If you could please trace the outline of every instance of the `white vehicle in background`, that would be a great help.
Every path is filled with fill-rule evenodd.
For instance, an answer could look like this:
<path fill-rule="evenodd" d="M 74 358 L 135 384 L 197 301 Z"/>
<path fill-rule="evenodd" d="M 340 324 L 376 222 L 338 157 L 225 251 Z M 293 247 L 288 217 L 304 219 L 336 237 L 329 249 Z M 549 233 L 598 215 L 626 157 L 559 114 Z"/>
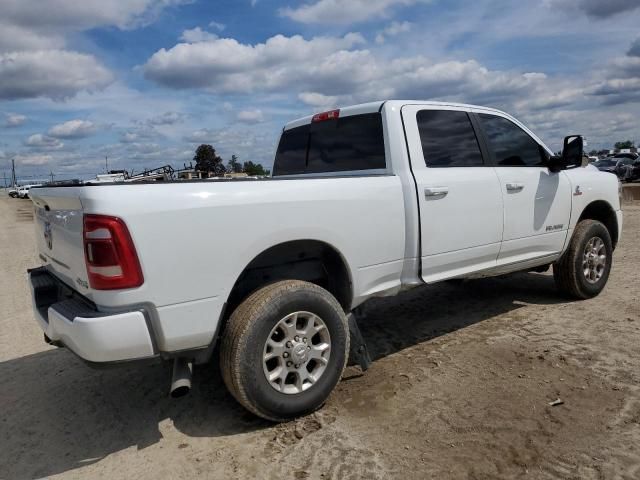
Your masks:
<path fill-rule="evenodd" d="M 208 363 L 218 342 L 222 377 L 236 400 L 257 415 L 278 422 L 312 412 L 323 404 L 339 380 L 350 354 L 366 369 L 369 359 L 354 316 L 368 299 L 454 278 L 476 278 L 552 267 L 556 284 L 565 295 L 581 299 L 595 297 L 605 288 L 623 222 L 616 176 L 583 167 L 583 139 L 576 135 L 565 138 L 563 156 L 557 156 L 525 126 L 506 113 L 485 107 L 421 101 L 388 101 L 358 105 L 302 118 L 284 126 L 270 179 L 140 183 L 102 183 L 34 188 L 36 237 L 42 266 L 29 271 L 35 316 L 49 343 L 66 347 L 88 362 L 100 365 L 138 360 L 171 360 L 174 364 L 172 391 L 175 396 L 189 390 L 193 363 Z"/>
<path fill-rule="evenodd" d="M 31 185 L 27 185 L 21 186 L 18 190 L 17 196 L 20 198 L 25 199 L 29 198 L 29 193 L 31 188 L 34 187 L 39 187 L 43 185 L 41 184 L 33 184 Z"/>

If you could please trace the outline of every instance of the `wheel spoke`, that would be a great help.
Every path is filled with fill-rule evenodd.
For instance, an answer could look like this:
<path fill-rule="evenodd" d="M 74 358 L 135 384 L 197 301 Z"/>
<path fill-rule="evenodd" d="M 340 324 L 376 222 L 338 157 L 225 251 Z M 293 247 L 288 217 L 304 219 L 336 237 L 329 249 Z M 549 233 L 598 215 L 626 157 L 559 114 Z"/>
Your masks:
<path fill-rule="evenodd" d="M 281 379 L 284 383 L 284 378 L 286 378 L 287 369 L 283 366 L 279 366 L 271 372 L 269 373 L 269 377 L 268 377 L 270 382 L 274 382 L 279 379 Z"/>
<path fill-rule="evenodd" d="M 265 361 L 275 357 L 281 357 L 285 350 L 284 344 L 280 342 L 276 342 L 271 339 L 267 340 L 267 350 L 268 350 L 265 354 L 264 359 Z"/>

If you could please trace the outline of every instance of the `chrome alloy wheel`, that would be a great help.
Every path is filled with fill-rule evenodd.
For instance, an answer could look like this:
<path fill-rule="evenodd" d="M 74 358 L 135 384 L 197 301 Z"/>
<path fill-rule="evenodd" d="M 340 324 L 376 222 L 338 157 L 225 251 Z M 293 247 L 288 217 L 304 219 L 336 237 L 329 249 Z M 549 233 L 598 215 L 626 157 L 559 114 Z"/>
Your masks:
<path fill-rule="evenodd" d="M 582 267 L 585 278 L 589 283 L 594 284 L 598 282 L 603 276 L 607 263 L 607 255 L 604 241 L 599 237 L 592 237 L 587 243 L 584 250 L 583 255 Z"/>
<path fill-rule="evenodd" d="M 281 319 L 270 332 L 263 350 L 263 371 L 270 385 L 277 391 L 287 394 L 296 394 L 305 391 L 318 381 L 325 371 L 330 357 L 331 349 L 331 338 L 325 322 L 318 316 L 312 313 L 304 311 L 299 311 L 290 314 Z"/>

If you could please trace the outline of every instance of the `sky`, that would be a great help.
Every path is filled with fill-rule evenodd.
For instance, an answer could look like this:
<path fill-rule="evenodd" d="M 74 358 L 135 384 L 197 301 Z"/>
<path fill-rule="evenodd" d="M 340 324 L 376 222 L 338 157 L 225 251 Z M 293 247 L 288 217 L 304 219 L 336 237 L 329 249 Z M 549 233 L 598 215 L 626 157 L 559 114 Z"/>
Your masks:
<path fill-rule="evenodd" d="M 226 162 L 233 155 L 271 167 L 280 130 L 290 120 L 334 107 L 385 99 L 443 100 L 492 106 L 509 112 L 531 127 L 552 149 L 559 150 L 565 134 L 584 134 L 590 149 L 610 148 L 616 140 L 640 140 L 640 0 L 305 0 L 0 0 L 0 175 L 10 175 L 10 161 L 14 158 L 20 179 L 87 178 L 108 169 L 139 170 L 169 164 L 179 168 L 192 160 L 197 145 L 211 143 Z"/>

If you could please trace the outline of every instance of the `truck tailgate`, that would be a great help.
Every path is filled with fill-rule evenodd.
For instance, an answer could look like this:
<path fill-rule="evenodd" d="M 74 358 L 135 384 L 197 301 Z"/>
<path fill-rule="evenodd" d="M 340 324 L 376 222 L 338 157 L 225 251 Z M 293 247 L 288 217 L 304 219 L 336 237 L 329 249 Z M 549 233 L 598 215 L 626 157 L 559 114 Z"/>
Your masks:
<path fill-rule="evenodd" d="M 80 186 L 67 188 L 36 188 L 31 191 L 31 197 L 35 206 L 35 224 L 37 248 L 39 256 L 49 270 L 69 286 L 85 295 L 89 293 L 88 277 L 84 257 L 83 234 L 83 211 L 79 193 Z"/>

